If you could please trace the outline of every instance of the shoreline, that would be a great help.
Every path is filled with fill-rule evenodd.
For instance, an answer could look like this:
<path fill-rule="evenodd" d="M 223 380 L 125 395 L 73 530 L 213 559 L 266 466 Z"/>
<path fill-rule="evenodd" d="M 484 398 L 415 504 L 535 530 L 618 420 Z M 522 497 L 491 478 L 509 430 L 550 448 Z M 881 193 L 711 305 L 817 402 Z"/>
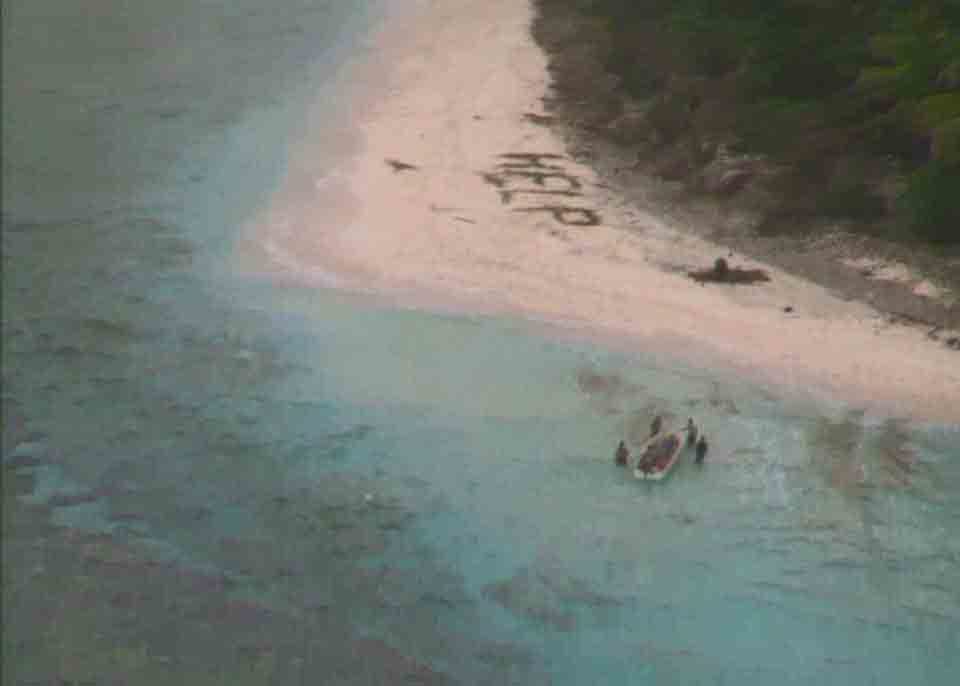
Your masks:
<path fill-rule="evenodd" d="M 369 64 L 351 66 L 353 82 L 364 84 L 349 95 L 354 123 L 317 129 L 325 139 L 356 140 L 337 152 L 333 169 L 320 169 L 314 156 L 321 146 L 308 140 L 291 162 L 287 179 L 239 246 L 242 270 L 277 280 L 363 292 L 408 307 L 488 314 L 512 314 L 581 336 L 669 355 L 686 364 L 743 374 L 793 395 L 821 394 L 886 414 L 933 422 L 960 423 L 960 368 L 956 352 L 930 342 L 920 330 L 890 326 L 878 312 L 864 303 L 844 300 L 813 283 L 738 254 L 728 259 L 738 267 L 766 269 L 772 281 L 752 286 L 697 285 L 684 272 L 709 266 L 717 256 L 729 256 L 729 249 L 698 237 L 689 227 L 674 228 L 620 195 L 593 169 L 573 160 L 561 135 L 542 125 L 549 88 L 546 56 L 530 34 L 533 6 L 522 0 L 492 0 L 481 8 L 463 0 L 452 0 L 440 6 L 428 3 L 380 28 L 373 42 L 381 48 Z"/>
<path fill-rule="evenodd" d="M 575 158 L 586 161 L 615 193 L 698 236 L 818 284 L 842 298 L 868 303 L 886 316 L 890 323 L 925 327 L 931 339 L 960 350 L 960 248 L 934 248 L 930 243 L 902 238 L 897 242 L 880 236 L 877 225 L 814 215 L 807 220 L 787 219 L 774 225 L 770 220 L 770 204 L 776 200 L 762 180 L 777 168 L 777 161 L 754 155 L 720 152 L 708 166 L 680 165 L 681 152 L 692 144 L 692 138 L 681 138 L 672 144 L 656 144 L 652 126 L 640 112 L 655 103 L 661 92 L 652 87 L 647 100 L 637 100 L 604 68 L 602 58 L 591 48 L 570 48 L 572 37 L 601 39 L 588 16 L 580 14 L 570 3 L 533 0 L 536 10 L 531 34 L 548 56 L 549 70 L 553 77 L 545 122 L 560 134 Z M 720 175 L 726 168 L 733 176 L 747 169 L 747 186 L 724 189 Z M 801 203 L 784 188 L 782 202 Z"/>

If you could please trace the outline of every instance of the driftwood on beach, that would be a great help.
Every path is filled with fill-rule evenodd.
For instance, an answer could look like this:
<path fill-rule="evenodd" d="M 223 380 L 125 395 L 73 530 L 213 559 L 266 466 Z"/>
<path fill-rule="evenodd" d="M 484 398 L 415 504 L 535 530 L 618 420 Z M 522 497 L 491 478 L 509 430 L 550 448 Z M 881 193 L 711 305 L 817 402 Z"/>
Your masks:
<path fill-rule="evenodd" d="M 391 167 L 395 173 L 405 171 L 415 171 L 419 169 L 418 166 L 398 160 L 389 158 L 385 158 L 385 163 Z"/>

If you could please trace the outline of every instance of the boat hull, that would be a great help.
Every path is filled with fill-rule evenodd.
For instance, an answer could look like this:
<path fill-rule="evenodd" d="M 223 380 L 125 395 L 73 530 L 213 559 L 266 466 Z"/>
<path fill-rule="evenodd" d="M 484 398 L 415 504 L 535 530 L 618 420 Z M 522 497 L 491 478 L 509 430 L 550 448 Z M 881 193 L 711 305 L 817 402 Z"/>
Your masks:
<path fill-rule="evenodd" d="M 633 471 L 634 477 L 639 480 L 659 481 L 667 477 L 677 463 L 686 446 L 686 436 L 684 432 L 678 431 L 668 434 L 661 434 L 653 437 L 643 444 L 639 452 L 639 457 Z"/>

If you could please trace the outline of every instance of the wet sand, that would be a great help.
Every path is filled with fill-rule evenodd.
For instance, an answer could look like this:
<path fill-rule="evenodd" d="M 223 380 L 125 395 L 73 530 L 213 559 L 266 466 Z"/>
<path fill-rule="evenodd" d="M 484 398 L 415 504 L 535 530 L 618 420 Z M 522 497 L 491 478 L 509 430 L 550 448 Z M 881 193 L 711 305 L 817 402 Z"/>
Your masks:
<path fill-rule="evenodd" d="M 495 0 L 481 5 L 460 0 L 422 4 L 419 10 L 385 24 L 371 43 L 379 47 L 369 63 L 352 67 L 356 94 L 350 108 L 351 120 L 335 138 L 356 141 L 333 168 L 318 169 L 309 163 L 310 140 L 271 204 L 254 224 L 242 249 L 245 268 L 272 276 L 375 293 L 415 307 L 450 307 L 468 311 L 517 313 L 576 332 L 664 352 L 703 366 L 719 366 L 795 392 L 823 394 L 884 414 L 947 422 L 960 421 L 960 366 L 957 353 L 929 342 L 920 330 L 888 327 L 878 313 L 865 304 L 841 300 L 818 286 L 765 265 L 730 257 L 737 267 L 766 269 L 772 280 L 751 286 L 697 284 L 686 272 L 707 267 L 729 252 L 624 202 L 599 185 L 590 169 L 572 160 L 558 136 L 539 121 L 548 87 L 545 57 L 528 34 L 532 8 L 523 0 Z"/>

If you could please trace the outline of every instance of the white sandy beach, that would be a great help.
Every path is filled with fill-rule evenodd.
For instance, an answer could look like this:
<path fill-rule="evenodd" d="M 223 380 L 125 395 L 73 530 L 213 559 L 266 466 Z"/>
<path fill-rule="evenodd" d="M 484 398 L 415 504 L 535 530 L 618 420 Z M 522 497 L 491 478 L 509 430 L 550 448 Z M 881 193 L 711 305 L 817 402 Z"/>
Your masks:
<path fill-rule="evenodd" d="M 344 129 L 331 131 L 330 122 L 317 122 L 317 137 L 337 141 L 336 165 L 321 168 L 313 157 L 329 144 L 305 141 L 292 156 L 288 178 L 241 245 L 242 268 L 270 276 L 375 293 L 408 305 L 518 314 L 634 346 L 662 351 L 706 367 L 722 366 L 796 392 L 822 393 L 885 414 L 952 423 L 960 421 L 960 357 L 915 329 L 889 326 L 868 306 L 841 300 L 816 285 L 735 256 L 737 266 L 768 268 L 772 281 L 751 286 L 697 285 L 684 272 L 705 267 L 727 252 L 629 206 L 597 185 L 591 170 L 571 160 L 557 134 L 524 116 L 544 113 L 542 101 L 549 87 L 545 56 L 528 35 L 532 12 L 527 0 L 429 0 L 387 24 L 372 40 L 372 62 L 351 67 L 357 93 Z M 416 166 L 396 170 L 386 159 Z"/>

